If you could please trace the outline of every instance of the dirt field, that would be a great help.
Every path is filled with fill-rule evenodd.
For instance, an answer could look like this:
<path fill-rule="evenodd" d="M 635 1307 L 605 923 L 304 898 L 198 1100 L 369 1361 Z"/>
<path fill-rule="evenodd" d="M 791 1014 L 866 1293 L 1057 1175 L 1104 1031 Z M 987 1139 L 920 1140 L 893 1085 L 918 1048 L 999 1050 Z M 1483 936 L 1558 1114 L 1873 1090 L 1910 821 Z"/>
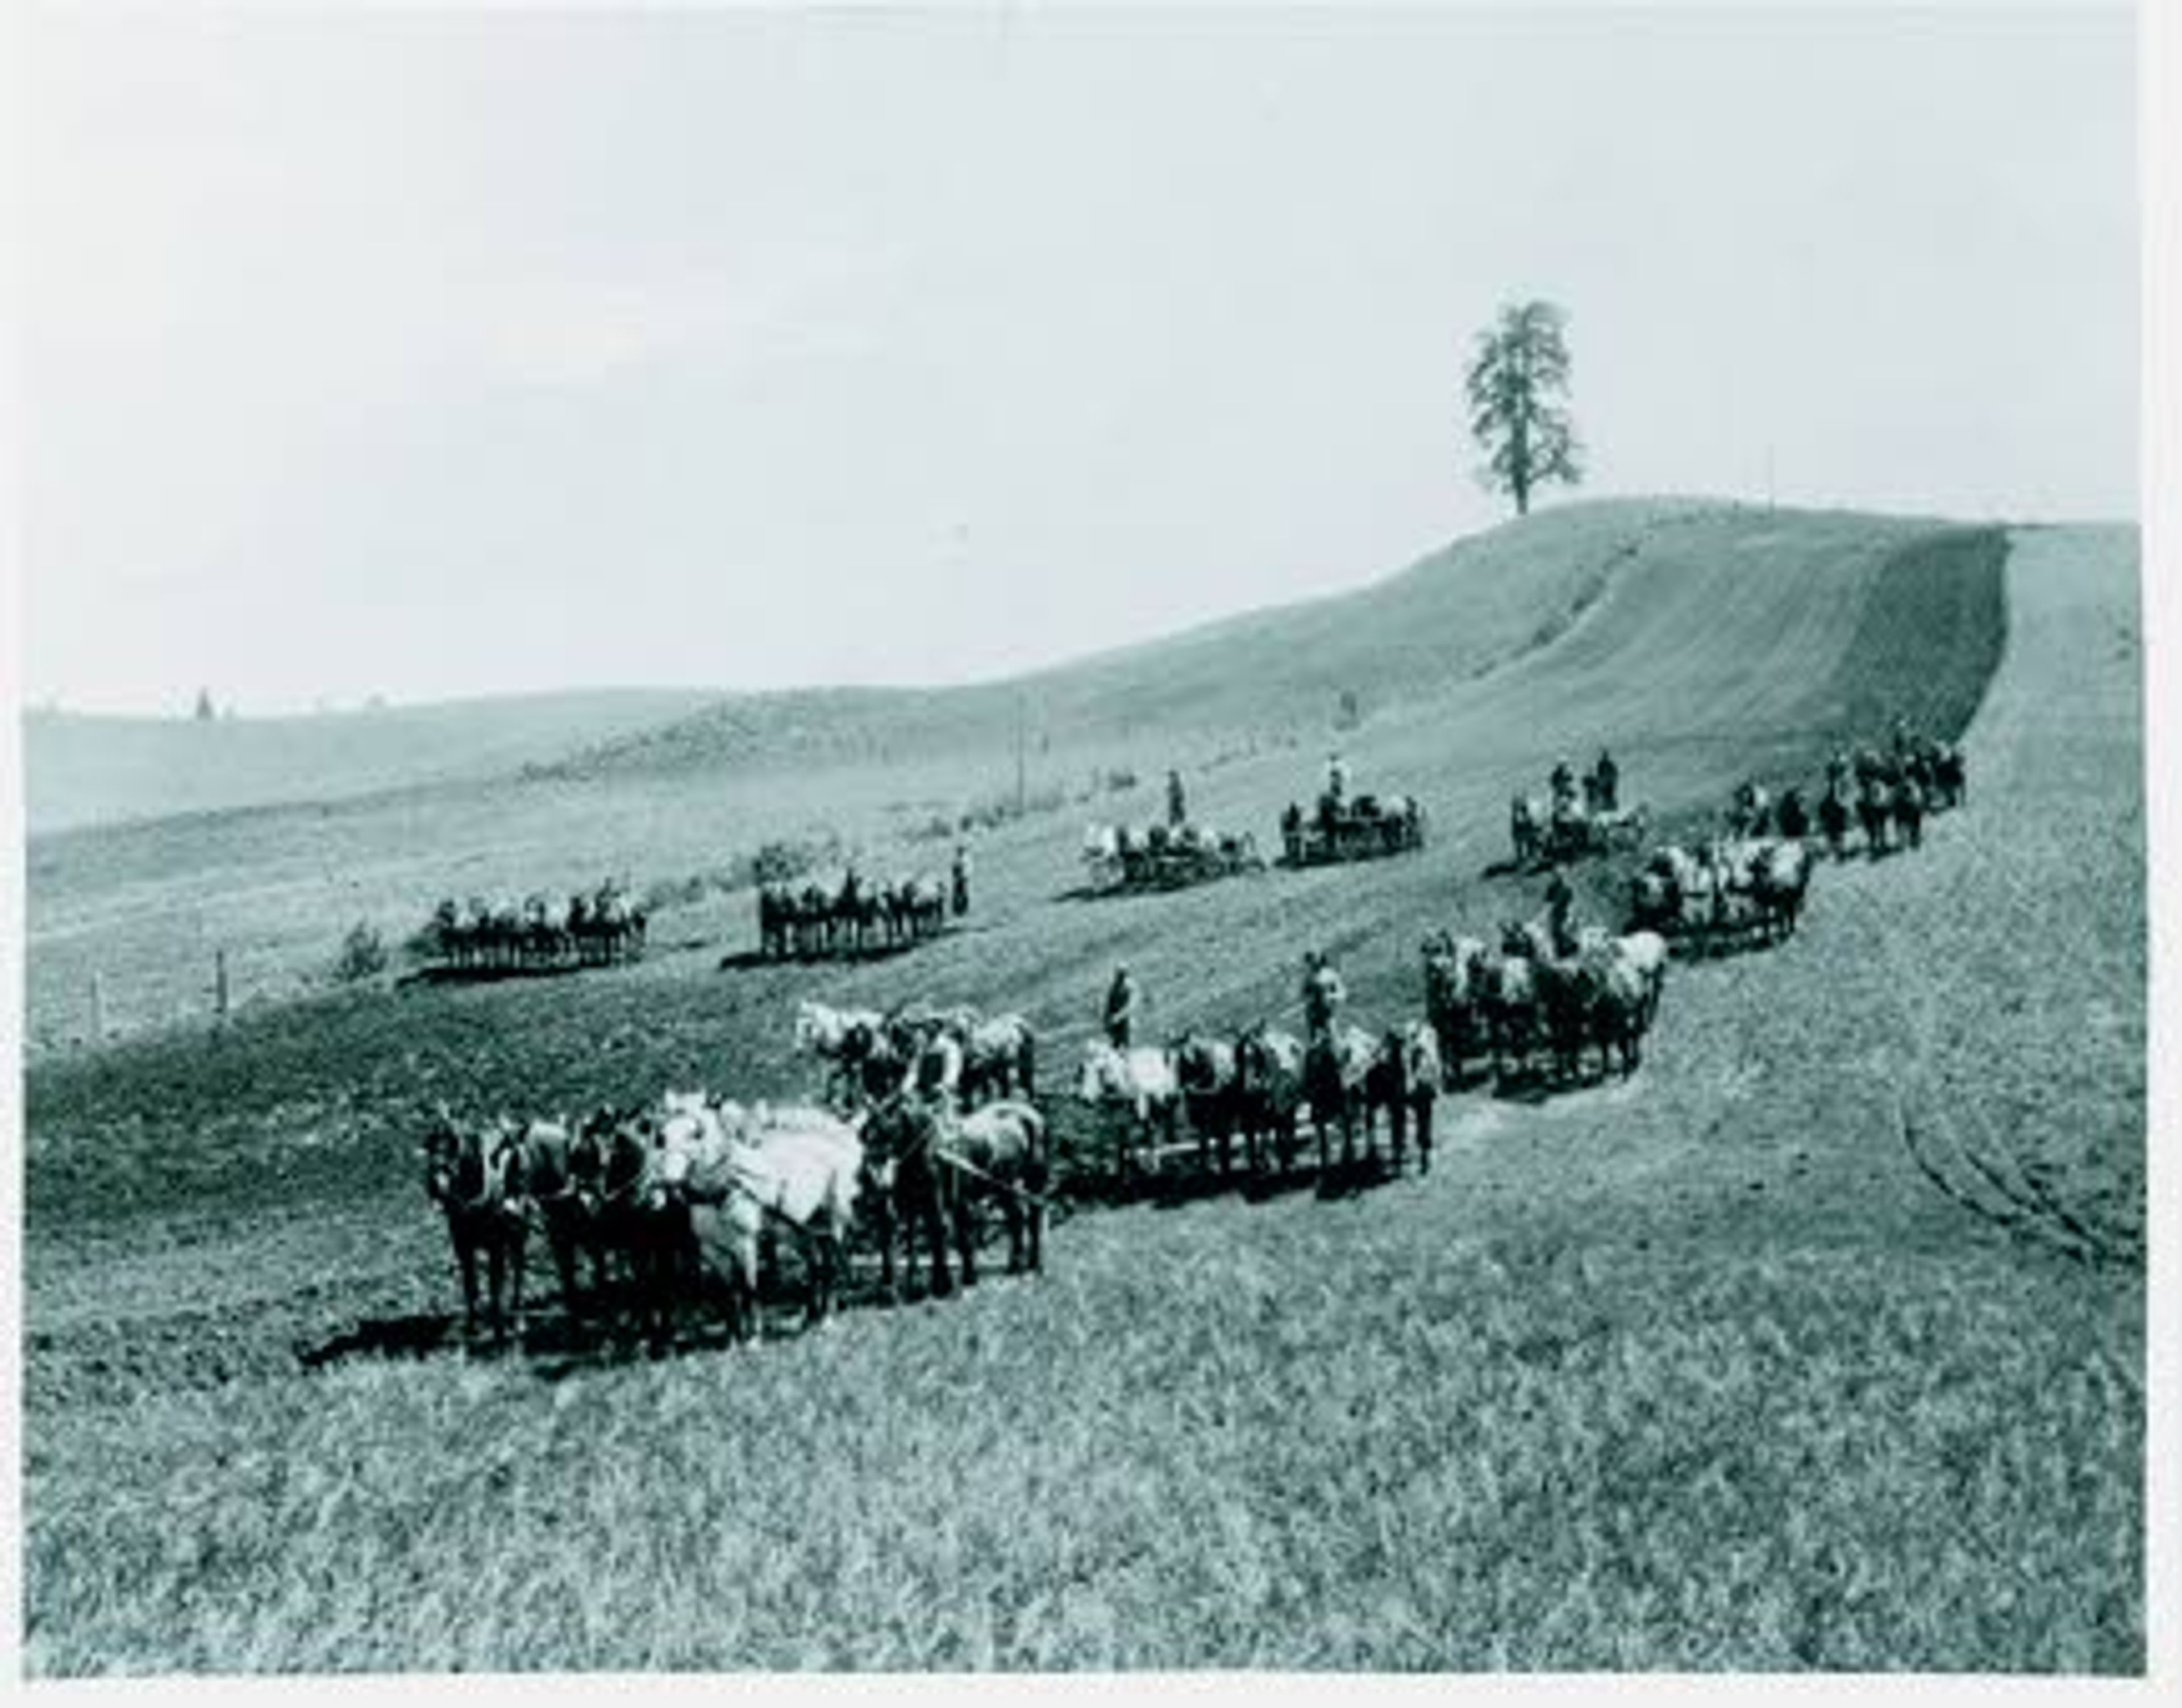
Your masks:
<path fill-rule="evenodd" d="M 1753 513 L 1634 526 L 1611 578 L 1538 648 L 1343 738 L 1363 785 L 1420 794 L 1435 815 L 1424 854 L 1110 902 L 1065 901 L 1076 822 L 1016 824 L 983 845 L 976 927 L 908 958 L 851 970 L 717 967 L 734 903 L 689 910 L 701 948 L 566 984 L 355 993 L 245 1017 L 218 1046 L 177 1035 L 34 1068 L 27 1088 L 26 1645 L 33 1670 L 842 1667 L 1912 1669 L 2127 1672 L 2142 1667 L 2144 848 L 2135 533 L 2075 528 L 2018 533 L 2006 558 L 1979 532 Z M 697 1082 L 746 1092 L 795 1086 L 785 1020 L 796 998 L 965 999 L 1033 1016 L 1057 1086 L 1117 955 L 1152 992 L 1155 1032 L 1288 1014 L 1303 948 L 1334 949 L 1363 1019 L 1415 1012 L 1423 931 L 1534 911 L 1538 882 L 1497 876 L 1509 793 L 1611 733 L 1627 794 L 1687 825 L 1742 776 L 1805 777 L 1833 739 L 1907 704 L 1932 728 L 1969 727 L 1969 804 L 1931 823 L 1922 851 L 1821 869 L 1803 932 L 1779 949 L 1678 965 L 1636 1076 L 1541 1100 L 1471 1092 L 1443 1101 L 1433 1172 L 1360 1194 L 1079 1212 L 1054 1233 L 1045 1278 L 985 1282 L 959 1303 L 855 1309 L 820 1334 L 654 1362 L 463 1357 L 447 1344 L 450 1265 L 413 1175 L 415 1122 L 439 1095 L 467 1107 L 564 1108 Z M 1310 751 L 1248 756 L 1193 778 L 1193 806 L 1216 823 L 1262 821 L 1316 783 Z"/>

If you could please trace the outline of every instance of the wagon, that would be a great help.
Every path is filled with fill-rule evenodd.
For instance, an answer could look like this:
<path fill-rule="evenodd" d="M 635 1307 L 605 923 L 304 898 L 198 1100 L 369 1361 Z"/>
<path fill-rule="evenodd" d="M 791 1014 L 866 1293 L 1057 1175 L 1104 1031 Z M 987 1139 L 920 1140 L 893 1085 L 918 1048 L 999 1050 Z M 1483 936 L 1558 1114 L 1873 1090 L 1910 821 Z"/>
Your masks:
<path fill-rule="evenodd" d="M 1168 889 L 1264 870 L 1265 865 L 1249 833 L 1219 834 L 1189 825 L 1180 826 L 1155 826 L 1142 832 L 1116 832 L 1094 837 L 1085 848 L 1084 857 L 1094 888 L 1138 890 Z"/>
<path fill-rule="evenodd" d="M 1641 846 L 1648 827 L 1648 809 L 1642 804 L 1611 811 L 1584 812 L 1572 805 L 1540 819 L 1515 818 L 1512 833 L 1515 863 L 1519 867 L 1542 866 Z"/>
<path fill-rule="evenodd" d="M 1383 800 L 1365 794 L 1349 806 L 1337 808 L 1322 797 L 1316 815 L 1307 817 L 1293 802 L 1282 816 L 1283 864 L 1294 867 L 1371 859 L 1422 848 L 1426 818 L 1420 803 L 1403 796 Z"/>

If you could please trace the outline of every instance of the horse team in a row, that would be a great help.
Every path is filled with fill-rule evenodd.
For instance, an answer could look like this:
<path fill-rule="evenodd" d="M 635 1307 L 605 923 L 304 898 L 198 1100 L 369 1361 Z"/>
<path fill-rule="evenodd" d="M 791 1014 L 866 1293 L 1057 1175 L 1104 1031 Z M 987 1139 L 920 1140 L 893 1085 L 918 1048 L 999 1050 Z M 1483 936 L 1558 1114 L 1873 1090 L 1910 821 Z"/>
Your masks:
<path fill-rule="evenodd" d="M 568 1318 L 606 1321 L 624 1304 L 623 1323 L 662 1342 L 686 1309 L 712 1307 L 738 1340 L 751 1335 L 771 1280 L 765 1258 L 791 1251 L 800 1270 L 806 1320 L 822 1319 L 841 1296 L 852 1248 L 861 1242 L 879 1258 L 882 1284 L 897 1298 L 922 1248 L 934 1297 L 952 1292 L 951 1247 L 964 1285 L 975 1282 L 981 1224 L 995 1213 L 1009 1230 L 1011 1270 L 1040 1269 L 1049 1157 L 1044 1116 L 1026 1100 L 999 1099 L 969 1111 L 897 1092 L 850 1114 L 809 1105 L 752 1108 L 697 1092 L 667 1092 L 654 1105 L 600 1108 L 586 1117 L 459 1124 L 443 1109 L 422 1145 L 427 1192 L 445 1213 L 462 1282 L 467 1324 L 474 1332 L 483 1313 L 497 1335 L 522 1317 L 527 1238 L 534 1228 L 546 1237 Z"/>
<path fill-rule="evenodd" d="M 593 893 L 577 893 L 562 905 L 535 892 L 519 905 L 474 897 L 460 905 L 451 897 L 440 901 L 425 930 L 428 948 L 445 965 L 462 971 L 537 970 L 608 965 L 642 957 L 647 918 L 641 903 L 632 901 L 618 885 L 609 880 Z"/>
<path fill-rule="evenodd" d="M 910 946 L 939 934 L 951 913 L 959 916 L 968 909 L 966 865 L 958 854 L 950 886 L 931 874 L 918 874 L 891 881 L 867 881 L 850 869 L 834 887 L 817 881 L 761 882 L 756 898 L 761 953 L 770 959 L 801 959 L 866 953 Z"/>

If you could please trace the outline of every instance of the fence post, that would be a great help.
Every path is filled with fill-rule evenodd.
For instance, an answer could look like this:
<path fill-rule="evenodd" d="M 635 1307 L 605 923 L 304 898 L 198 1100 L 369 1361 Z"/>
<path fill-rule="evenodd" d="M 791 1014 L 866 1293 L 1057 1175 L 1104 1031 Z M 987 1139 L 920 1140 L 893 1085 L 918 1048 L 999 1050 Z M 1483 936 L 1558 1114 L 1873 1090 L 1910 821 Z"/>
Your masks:
<path fill-rule="evenodd" d="M 230 982 L 226 952 L 223 946 L 215 948 L 215 1019 L 223 1023 L 228 1017 L 230 1008 Z"/>

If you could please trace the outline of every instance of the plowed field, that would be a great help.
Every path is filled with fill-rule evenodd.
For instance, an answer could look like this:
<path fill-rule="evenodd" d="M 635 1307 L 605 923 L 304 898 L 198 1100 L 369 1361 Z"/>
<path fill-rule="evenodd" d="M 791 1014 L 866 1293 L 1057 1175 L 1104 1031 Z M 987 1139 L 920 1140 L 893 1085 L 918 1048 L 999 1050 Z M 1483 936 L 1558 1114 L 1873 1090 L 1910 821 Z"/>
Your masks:
<path fill-rule="evenodd" d="M 2136 1670 L 2142 1667 L 2144 852 L 2135 536 L 2115 530 L 1991 532 L 1852 517 L 1713 511 L 1637 520 L 1593 592 L 1529 650 L 1341 738 L 1360 784 L 1423 797 L 1434 836 L 1421 855 L 1113 901 L 1068 900 L 1077 823 L 1019 823 L 982 848 L 975 929 L 868 968 L 720 968 L 717 945 L 568 983 L 360 993 L 247 1015 L 216 1043 L 177 1036 L 35 1068 L 27 1084 L 26 1626 L 34 1670 L 919 1667 Z M 1359 1194 L 1082 1210 L 1055 1230 L 1043 1279 L 985 1281 L 959 1302 L 855 1308 L 818 1334 L 626 1363 L 553 1352 L 465 1357 L 447 1333 L 451 1269 L 413 1174 L 416 1122 L 440 1096 L 466 1108 L 562 1108 L 699 1082 L 747 1094 L 795 1086 L 786 1024 L 795 998 L 970 1000 L 1038 1020 L 1062 1130 L 1080 1140 L 1061 1085 L 1116 957 L 1151 992 L 1155 1032 L 1291 1015 L 1302 950 L 1332 948 L 1366 1020 L 1420 1009 L 1419 937 L 1534 911 L 1539 883 L 1498 876 L 1509 793 L 1605 742 L 1670 832 L 1708 815 L 1742 775 L 1806 779 L 1841 734 L 1879 732 L 1894 709 L 1967 737 L 1971 794 L 1909 854 L 1821 867 L 1802 933 L 1776 949 L 1677 965 L 1636 1075 L 1537 1100 L 1471 1092 L 1443 1101 L 1434 1169 Z M 1249 757 L 1193 779 L 1193 808 L 1218 824 L 1260 824 L 1316 786 L 1315 754 Z M 1603 909 L 1619 869 L 1594 864 L 1586 899 Z"/>

